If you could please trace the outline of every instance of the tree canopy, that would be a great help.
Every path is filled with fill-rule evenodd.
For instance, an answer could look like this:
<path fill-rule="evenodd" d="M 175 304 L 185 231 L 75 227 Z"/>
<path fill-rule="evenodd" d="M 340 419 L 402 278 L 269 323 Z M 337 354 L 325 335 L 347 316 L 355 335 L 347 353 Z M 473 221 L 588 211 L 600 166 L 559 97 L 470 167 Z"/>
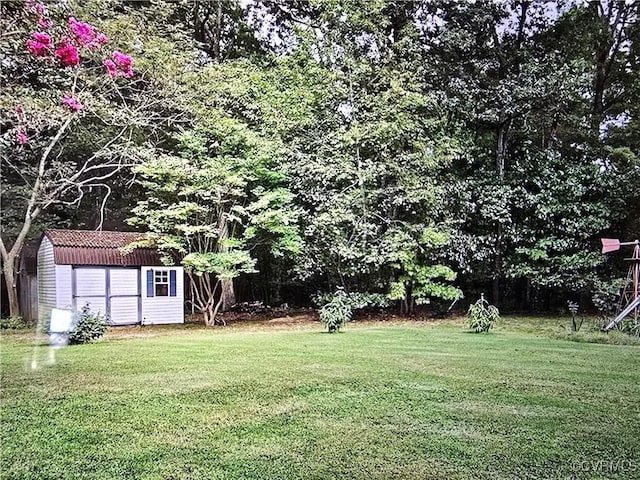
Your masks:
<path fill-rule="evenodd" d="M 182 262 L 192 280 L 193 300 L 214 324 L 217 311 L 241 300 L 306 305 L 317 295 L 337 291 L 380 298 L 410 314 L 422 303 L 440 309 L 463 297 L 472 302 L 482 291 L 502 309 L 549 310 L 576 299 L 590 306 L 590 298 L 623 274 L 618 263 L 597 253 L 600 236 L 640 237 L 640 1 L 608 0 L 581 2 L 523 0 L 473 2 L 376 0 L 216 0 L 150 1 L 92 0 L 88 2 L 2 2 L 2 239 L 8 254 L 50 224 L 84 228 L 141 229 L 173 261 Z M 57 53 L 79 21 L 110 39 L 109 48 L 92 44 L 77 64 Z M 15 277 L 17 256 L 3 255 L 4 274 Z"/>

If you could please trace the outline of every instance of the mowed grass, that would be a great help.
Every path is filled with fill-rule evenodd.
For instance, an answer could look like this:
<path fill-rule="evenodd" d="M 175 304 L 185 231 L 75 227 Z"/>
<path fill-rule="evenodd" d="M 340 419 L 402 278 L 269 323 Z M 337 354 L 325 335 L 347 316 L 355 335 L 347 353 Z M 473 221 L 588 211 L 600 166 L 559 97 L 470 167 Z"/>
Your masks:
<path fill-rule="evenodd" d="M 2 336 L 2 434 L 0 479 L 31 479 L 427 479 L 640 478 L 640 347 L 585 344 L 552 339 L 532 328 L 520 329 L 503 325 L 488 335 L 469 334 L 458 324 L 415 323 L 351 324 L 339 335 L 320 334 L 320 325 L 295 329 L 263 329 L 145 328 L 138 337 L 111 333 L 100 343 L 60 349 L 56 364 L 30 369 L 35 344 L 27 334 Z M 34 351 L 39 360 L 47 359 L 45 345 Z"/>

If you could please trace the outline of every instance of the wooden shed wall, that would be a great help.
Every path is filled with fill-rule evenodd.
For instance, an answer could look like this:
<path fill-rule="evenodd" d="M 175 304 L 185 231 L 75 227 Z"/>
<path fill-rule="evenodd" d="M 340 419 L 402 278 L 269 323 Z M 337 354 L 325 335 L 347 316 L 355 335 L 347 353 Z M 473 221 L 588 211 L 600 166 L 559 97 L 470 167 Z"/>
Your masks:
<path fill-rule="evenodd" d="M 21 272 L 19 279 L 19 288 L 20 310 L 22 318 L 30 322 L 34 322 L 38 320 L 38 294 L 37 275 L 33 274 L 29 274 L 25 272 Z"/>

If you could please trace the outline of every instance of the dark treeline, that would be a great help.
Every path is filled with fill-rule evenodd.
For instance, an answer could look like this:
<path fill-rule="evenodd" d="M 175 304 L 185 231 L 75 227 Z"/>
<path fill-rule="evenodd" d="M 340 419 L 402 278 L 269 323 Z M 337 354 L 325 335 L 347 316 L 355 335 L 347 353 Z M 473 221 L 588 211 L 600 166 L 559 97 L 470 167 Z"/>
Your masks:
<path fill-rule="evenodd" d="M 184 264 L 198 294 L 195 302 L 210 324 L 215 322 L 215 313 L 238 302 L 259 300 L 270 305 L 307 305 L 340 288 L 371 305 L 390 305 L 410 314 L 424 304 L 431 311 L 443 310 L 463 295 L 461 306 L 483 293 L 504 311 L 556 311 L 572 300 L 589 310 L 594 298 L 614 300 L 625 271 L 621 257 L 605 258 L 599 252 L 599 237 L 634 239 L 640 237 L 640 34 L 638 1 L 553 2 L 518 0 L 489 2 L 357 0 L 230 0 L 159 2 L 92 0 L 74 5 L 50 3 L 50 11 L 68 11 L 97 25 L 135 58 L 136 86 L 155 102 L 145 107 L 154 120 L 138 128 L 127 145 L 136 164 L 108 179 L 112 194 L 103 206 L 106 187 L 87 188 L 73 208 L 53 203 L 28 232 L 33 239 L 48 225 L 76 228 L 133 229 L 152 232 L 152 241 L 171 258 Z M 4 151 L 13 165 L 25 165 L 23 172 L 3 166 L 3 237 L 11 243 L 22 225 L 26 198 L 24 181 L 37 158 L 33 152 Z M 76 119 L 75 129 L 51 169 L 64 172 L 64 164 L 86 155 L 108 134 L 88 115 Z M 43 89 L 22 64 L 5 75 L 7 105 L 29 95 L 36 99 Z M 3 16 L 14 17 L 20 31 L 19 8 L 3 4 Z M 126 101 L 142 102 L 134 94 Z"/>

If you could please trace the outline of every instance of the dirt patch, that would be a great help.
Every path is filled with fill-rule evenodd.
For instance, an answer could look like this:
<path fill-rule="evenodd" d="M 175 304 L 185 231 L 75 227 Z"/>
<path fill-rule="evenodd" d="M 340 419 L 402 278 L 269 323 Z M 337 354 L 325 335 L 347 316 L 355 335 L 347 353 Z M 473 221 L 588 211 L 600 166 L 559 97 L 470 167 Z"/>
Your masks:
<path fill-rule="evenodd" d="M 290 316 L 288 315 L 284 317 L 273 318 L 265 321 L 269 324 L 286 324 L 297 323 L 295 324 L 304 323 L 310 323 L 318 321 L 317 317 L 313 315 L 303 314 L 297 314 L 299 315 Z"/>
<path fill-rule="evenodd" d="M 315 329 L 319 331 L 325 330 L 316 311 L 310 309 L 299 311 L 290 311 L 283 315 L 270 315 L 247 313 L 226 312 L 220 315 L 219 319 L 224 319 L 226 326 L 219 325 L 212 327 L 205 326 L 201 315 L 185 315 L 185 323 L 176 325 L 133 326 L 111 327 L 105 337 L 109 339 L 145 337 L 160 335 L 177 330 L 186 331 L 208 330 L 213 331 L 233 331 L 237 330 L 256 331 L 291 331 Z M 353 322 L 347 325 L 346 329 L 357 326 L 404 325 L 431 323 L 432 324 L 451 324 L 462 325 L 464 319 L 460 317 L 453 317 L 443 320 L 435 319 L 428 317 L 407 317 L 385 312 L 378 312 L 374 313 L 365 313 L 356 315 Z"/>
<path fill-rule="evenodd" d="M 247 324 L 254 326 L 259 324 L 272 325 L 298 325 L 302 323 L 308 324 L 319 321 L 317 314 L 312 309 L 304 309 L 300 310 L 276 311 L 264 313 L 232 312 L 219 313 L 217 319 L 228 326 L 239 326 Z M 187 315 L 185 319 L 185 324 L 195 324 L 204 325 L 202 315 L 195 314 L 193 315 Z"/>

